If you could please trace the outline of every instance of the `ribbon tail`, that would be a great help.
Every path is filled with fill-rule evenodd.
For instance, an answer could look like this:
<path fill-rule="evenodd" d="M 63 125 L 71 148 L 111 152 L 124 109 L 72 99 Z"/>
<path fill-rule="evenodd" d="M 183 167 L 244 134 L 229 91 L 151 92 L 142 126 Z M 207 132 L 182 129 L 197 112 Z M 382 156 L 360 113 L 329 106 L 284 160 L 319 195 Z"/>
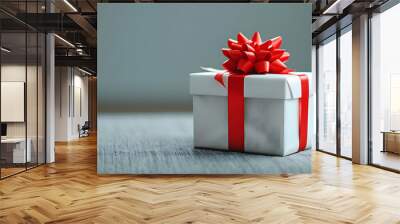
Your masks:
<path fill-rule="evenodd" d="M 217 73 L 214 77 L 215 80 L 224 87 L 225 87 L 223 76 L 223 73 Z"/>
<path fill-rule="evenodd" d="M 222 70 L 209 67 L 199 67 L 203 70 L 209 72 L 224 73 L 225 71 L 226 70 Z"/>
<path fill-rule="evenodd" d="M 300 78 L 301 84 L 301 97 L 299 100 L 299 151 L 303 151 L 306 147 L 307 145 L 308 131 L 308 127 L 309 101 L 309 80 L 307 75 L 302 74 L 297 76 Z"/>

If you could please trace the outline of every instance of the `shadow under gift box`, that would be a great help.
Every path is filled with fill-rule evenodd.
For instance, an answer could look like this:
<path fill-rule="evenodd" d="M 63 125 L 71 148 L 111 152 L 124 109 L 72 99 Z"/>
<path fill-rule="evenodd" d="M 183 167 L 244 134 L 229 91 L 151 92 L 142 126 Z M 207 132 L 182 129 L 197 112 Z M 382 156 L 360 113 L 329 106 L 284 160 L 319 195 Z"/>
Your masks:
<path fill-rule="evenodd" d="M 249 75 L 245 77 L 244 84 L 245 111 L 244 152 L 278 156 L 285 156 L 299 151 L 299 99 L 301 96 L 301 84 L 300 79 L 297 75 L 267 74 L 265 75 Z M 224 75 L 225 88 L 214 79 L 215 72 L 190 73 L 190 91 L 193 96 L 194 138 L 194 146 L 197 148 L 208 148 L 228 151 L 228 102 L 227 97 L 228 79 L 228 75 Z M 309 80 L 309 98 L 307 144 L 306 149 L 313 148 L 314 122 L 314 98 L 314 90 L 312 84 L 311 73 L 297 72 L 291 74 L 304 74 L 308 76 Z"/>

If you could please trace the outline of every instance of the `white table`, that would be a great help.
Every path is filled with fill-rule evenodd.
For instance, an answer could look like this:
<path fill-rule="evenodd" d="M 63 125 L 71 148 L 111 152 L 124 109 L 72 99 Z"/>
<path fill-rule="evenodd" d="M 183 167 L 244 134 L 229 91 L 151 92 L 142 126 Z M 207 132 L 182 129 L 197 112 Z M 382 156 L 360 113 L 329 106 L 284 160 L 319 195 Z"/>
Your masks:
<path fill-rule="evenodd" d="M 12 149 L 13 153 L 12 154 L 13 158 L 12 162 L 15 163 L 20 163 L 31 162 L 31 140 L 30 138 L 24 139 L 26 138 L 4 138 L 6 139 L 1 139 L 1 141 L 2 147 L 6 146 L 7 147 L 13 147 Z M 25 150 L 25 139 L 27 142 L 26 152 Z"/>

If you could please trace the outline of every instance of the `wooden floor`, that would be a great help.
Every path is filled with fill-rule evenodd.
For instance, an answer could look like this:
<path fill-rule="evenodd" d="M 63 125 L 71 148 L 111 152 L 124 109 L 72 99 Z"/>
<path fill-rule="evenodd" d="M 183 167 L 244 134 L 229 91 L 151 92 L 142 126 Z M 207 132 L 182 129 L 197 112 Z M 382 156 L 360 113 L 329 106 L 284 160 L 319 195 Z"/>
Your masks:
<path fill-rule="evenodd" d="M 400 154 L 397 154 L 389 152 L 383 152 L 376 150 L 375 149 L 373 156 L 373 163 L 379 165 L 393 169 L 398 170 L 400 170 Z"/>
<path fill-rule="evenodd" d="M 17 173 L 25 171 L 26 169 L 25 167 L 21 168 L 17 167 L 19 168 L 3 168 L 5 167 L 1 168 L 1 175 L 2 179 L 4 177 L 10 176 Z"/>
<path fill-rule="evenodd" d="M 400 223 L 400 175 L 368 166 L 352 165 L 350 161 L 336 158 L 332 156 L 316 152 L 313 157 L 313 174 L 286 176 L 250 175 L 218 176 L 100 176 L 96 175 L 96 138 L 90 137 L 83 140 L 64 144 L 57 144 L 56 163 L 38 168 L 0 181 L 0 223 L 173 223 L 382 223 Z"/>

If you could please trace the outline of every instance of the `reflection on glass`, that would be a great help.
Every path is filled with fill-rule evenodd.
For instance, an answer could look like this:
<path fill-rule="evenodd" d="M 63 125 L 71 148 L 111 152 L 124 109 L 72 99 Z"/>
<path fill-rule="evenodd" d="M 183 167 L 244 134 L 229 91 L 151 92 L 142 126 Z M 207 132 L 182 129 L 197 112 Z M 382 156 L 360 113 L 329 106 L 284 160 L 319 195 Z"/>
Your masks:
<path fill-rule="evenodd" d="M 28 148 L 30 148 L 31 154 L 31 159 L 27 164 L 28 168 L 33 167 L 37 165 L 38 152 L 37 141 L 37 86 L 38 66 L 37 68 L 38 58 L 37 56 L 38 52 L 37 47 L 38 37 L 36 32 L 28 32 L 27 35 L 27 77 L 26 85 L 27 97 L 26 101 L 27 107 L 26 106 L 27 118 L 27 140 Z"/>
<path fill-rule="evenodd" d="M 342 34 L 340 38 L 340 67 L 341 71 L 340 86 L 340 109 L 341 131 L 341 155 L 351 158 L 352 156 L 352 33 L 350 29 L 348 32 Z"/>
<path fill-rule="evenodd" d="M 400 133 L 395 131 L 400 131 L 400 70 L 398 56 L 400 49 L 400 34 L 397 29 L 392 28 L 398 26 L 398 21 L 400 21 L 400 5 L 397 5 L 382 13 L 375 15 L 372 19 L 372 78 L 371 82 L 372 88 L 371 112 L 372 152 L 372 163 L 398 170 L 400 170 Z M 382 132 L 388 132 L 385 140 Z"/>
<path fill-rule="evenodd" d="M 38 131 L 37 140 L 38 154 L 37 161 L 39 165 L 45 163 L 45 68 L 44 70 L 46 57 L 45 50 L 45 35 L 39 32 L 38 37 L 38 66 L 37 64 L 38 74 L 37 80 L 38 86 L 37 85 L 38 92 L 38 96 L 37 100 L 38 102 L 37 108 L 38 106 Z"/>
<path fill-rule="evenodd" d="M 4 26 L 0 27 L 0 34 L 1 56 L 0 60 L 1 70 L 1 108 L 1 130 L 0 159 L 0 178 L 14 174 L 36 166 L 45 162 L 45 70 L 44 68 L 46 55 L 45 50 L 45 35 L 21 23 L 15 22 L 12 26 L 12 30 L 7 30 Z M 34 1 L 0 1 L 0 7 L 5 7 L 13 11 L 13 13 L 21 16 L 25 13 L 45 13 L 45 0 L 36 0 Z M 0 19 L 3 21 L 13 21 L 13 18 L 0 12 Z"/>
<path fill-rule="evenodd" d="M 400 73 L 398 74 L 391 74 L 390 77 L 390 129 L 393 130 L 400 130 L 400 102 L 399 98 L 400 94 Z"/>
<path fill-rule="evenodd" d="M 14 33 L 7 33 L 0 27 L 1 36 L 0 40 L 1 50 L 0 49 L 1 57 L 0 65 L 1 67 L 0 85 L 1 93 L 1 104 L 0 108 L 1 116 L 1 133 L 0 156 L 0 179 L 25 170 L 26 155 L 24 109 L 25 67 L 25 56 L 26 54 L 25 33 L 18 33 L 17 28 L 23 30 L 24 26 L 16 23 Z M 0 17 L 2 21 L 11 20 L 7 15 L 0 13 Z M 19 7 L 25 8 L 26 3 L 20 2 Z M 4 6 L 7 2 L 1 1 L 0 6 Z"/>
<path fill-rule="evenodd" d="M 318 100 L 318 112 L 319 116 L 318 129 L 318 137 L 319 149 L 332 153 L 336 153 L 336 41 L 334 36 L 332 40 L 326 43 L 319 46 L 318 51 L 318 63 L 319 67 L 318 88 L 319 93 Z"/>
<path fill-rule="evenodd" d="M 26 144 L 26 130 L 25 107 L 26 75 L 26 37 L 25 33 L 2 33 L 1 38 L 1 46 L 9 51 L 2 51 L 1 64 L 1 122 L 2 126 L 1 147 L 1 163 L 2 169 L 1 171 L 2 177 L 8 176 L 26 170 L 26 162 L 31 162 L 31 153 L 29 145 Z"/>

